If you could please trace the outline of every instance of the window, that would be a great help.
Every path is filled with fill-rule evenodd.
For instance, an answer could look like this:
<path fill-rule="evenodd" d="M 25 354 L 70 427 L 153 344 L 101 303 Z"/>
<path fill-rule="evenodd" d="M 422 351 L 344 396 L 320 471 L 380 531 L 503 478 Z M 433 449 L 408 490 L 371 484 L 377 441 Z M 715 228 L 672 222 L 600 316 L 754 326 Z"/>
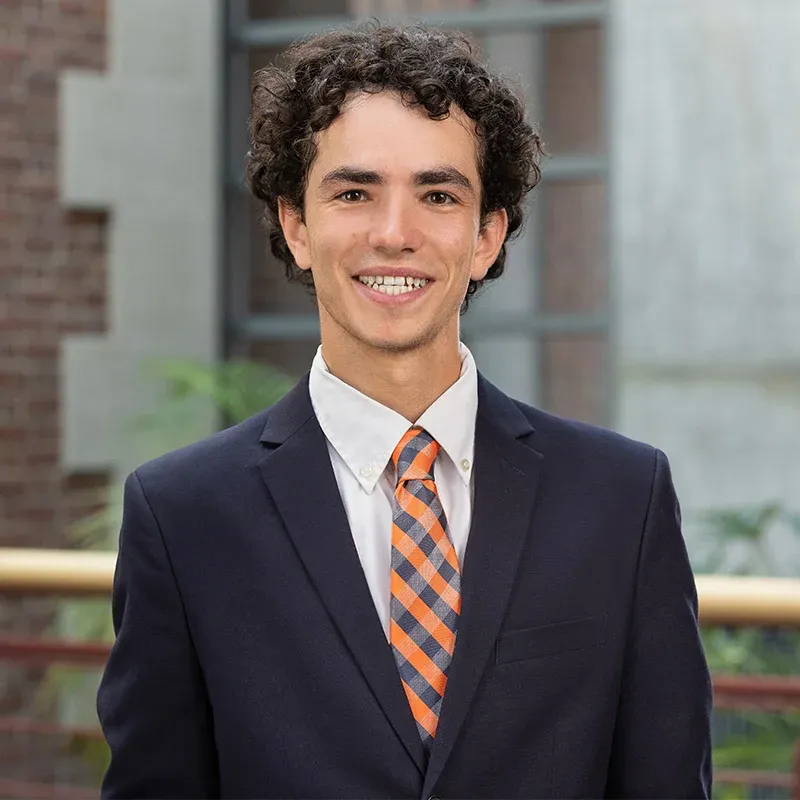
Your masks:
<path fill-rule="evenodd" d="M 228 4 L 227 151 L 226 354 L 266 361 L 298 376 L 307 371 L 319 340 L 316 307 L 302 287 L 285 282 L 283 267 L 272 258 L 265 235 L 258 222 L 258 209 L 241 184 L 242 164 L 247 147 L 246 124 L 251 73 L 274 58 L 292 40 L 364 15 L 395 19 L 409 17 L 473 33 L 493 67 L 523 82 L 530 118 L 540 127 L 549 153 L 541 185 L 531 194 L 527 227 L 510 248 L 506 275 L 475 299 L 463 321 L 463 335 L 484 374 L 514 396 L 559 414 L 610 425 L 614 410 L 610 262 L 606 195 L 608 180 L 606 121 L 607 86 L 605 50 L 608 2 L 483 0 L 291 0 L 232 0 Z"/>

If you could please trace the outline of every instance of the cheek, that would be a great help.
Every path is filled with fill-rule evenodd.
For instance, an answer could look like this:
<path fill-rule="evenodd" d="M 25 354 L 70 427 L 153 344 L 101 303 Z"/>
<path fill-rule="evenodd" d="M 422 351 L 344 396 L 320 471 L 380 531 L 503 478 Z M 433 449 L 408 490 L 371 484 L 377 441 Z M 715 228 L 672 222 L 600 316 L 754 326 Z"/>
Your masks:
<path fill-rule="evenodd" d="M 341 225 L 329 224 L 318 224 L 311 240 L 311 253 L 313 266 L 318 270 L 326 274 L 342 264 L 346 266 L 351 262 L 358 249 L 358 236 Z"/>
<path fill-rule="evenodd" d="M 443 252 L 448 252 L 456 259 L 460 260 L 464 257 L 472 254 L 475 250 L 477 239 L 477 228 L 469 219 L 452 219 L 444 221 L 436 225 L 436 239 Z"/>
<path fill-rule="evenodd" d="M 448 270 L 451 275 L 451 282 L 460 285 L 468 280 L 471 273 L 474 269 L 473 264 L 475 252 L 475 243 L 470 237 L 461 235 L 447 240 L 440 240 L 440 259 L 448 265 Z"/>

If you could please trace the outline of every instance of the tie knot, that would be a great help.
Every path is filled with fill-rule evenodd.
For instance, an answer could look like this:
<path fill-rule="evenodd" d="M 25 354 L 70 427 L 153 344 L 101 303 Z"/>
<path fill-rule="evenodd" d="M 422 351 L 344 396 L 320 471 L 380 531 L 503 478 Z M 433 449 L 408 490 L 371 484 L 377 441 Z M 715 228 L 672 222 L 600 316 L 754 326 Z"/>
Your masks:
<path fill-rule="evenodd" d="M 412 480 L 433 480 L 433 465 L 441 447 L 426 430 L 418 427 L 412 427 L 403 436 L 392 454 L 392 460 L 396 469 L 398 482 Z"/>

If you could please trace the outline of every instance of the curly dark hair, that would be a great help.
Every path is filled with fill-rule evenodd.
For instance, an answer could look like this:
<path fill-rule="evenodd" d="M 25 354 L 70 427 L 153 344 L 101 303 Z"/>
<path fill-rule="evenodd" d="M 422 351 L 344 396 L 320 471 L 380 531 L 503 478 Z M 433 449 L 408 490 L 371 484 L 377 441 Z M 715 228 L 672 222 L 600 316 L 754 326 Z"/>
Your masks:
<path fill-rule="evenodd" d="M 504 79 L 489 72 L 476 54 L 476 47 L 464 34 L 414 25 L 392 26 L 370 22 L 330 31 L 295 44 L 284 55 L 286 66 L 270 65 L 255 72 L 252 88 L 252 110 L 249 120 L 251 148 L 247 156 L 245 178 L 250 191 L 267 205 L 262 219 L 269 233 L 272 252 L 285 265 L 287 277 L 305 284 L 313 292 L 313 275 L 297 268 L 278 221 L 278 198 L 302 215 L 308 174 L 316 154 L 315 135 L 332 124 L 351 92 L 395 91 L 411 106 L 423 106 L 431 120 L 447 118 L 452 102 L 475 122 L 478 143 L 478 168 L 481 179 L 481 223 L 492 212 L 504 208 L 509 218 L 506 239 L 483 281 L 470 281 L 462 311 L 484 281 L 498 278 L 505 269 L 507 241 L 519 232 L 524 220 L 523 198 L 541 179 L 540 161 L 544 151 L 540 137 L 524 116 L 523 103 Z"/>

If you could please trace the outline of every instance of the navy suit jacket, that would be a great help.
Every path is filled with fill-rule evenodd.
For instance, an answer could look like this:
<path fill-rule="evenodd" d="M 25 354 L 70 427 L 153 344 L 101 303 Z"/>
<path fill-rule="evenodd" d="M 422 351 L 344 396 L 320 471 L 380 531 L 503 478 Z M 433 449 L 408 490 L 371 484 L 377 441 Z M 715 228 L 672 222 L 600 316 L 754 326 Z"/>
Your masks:
<path fill-rule="evenodd" d="M 103 798 L 532 798 L 581 797 L 690 798 L 710 796 L 710 681 L 698 633 L 696 592 L 667 461 L 660 451 L 605 430 L 561 419 L 512 400 L 481 377 L 475 446 L 475 499 L 472 525 L 462 569 L 462 613 L 437 735 L 427 760 L 355 548 L 321 429 L 310 404 L 307 378 L 275 406 L 228 430 L 142 466 L 127 478 L 112 614 L 117 635 L 98 693 L 98 714 L 113 756 L 102 787 Z"/>

